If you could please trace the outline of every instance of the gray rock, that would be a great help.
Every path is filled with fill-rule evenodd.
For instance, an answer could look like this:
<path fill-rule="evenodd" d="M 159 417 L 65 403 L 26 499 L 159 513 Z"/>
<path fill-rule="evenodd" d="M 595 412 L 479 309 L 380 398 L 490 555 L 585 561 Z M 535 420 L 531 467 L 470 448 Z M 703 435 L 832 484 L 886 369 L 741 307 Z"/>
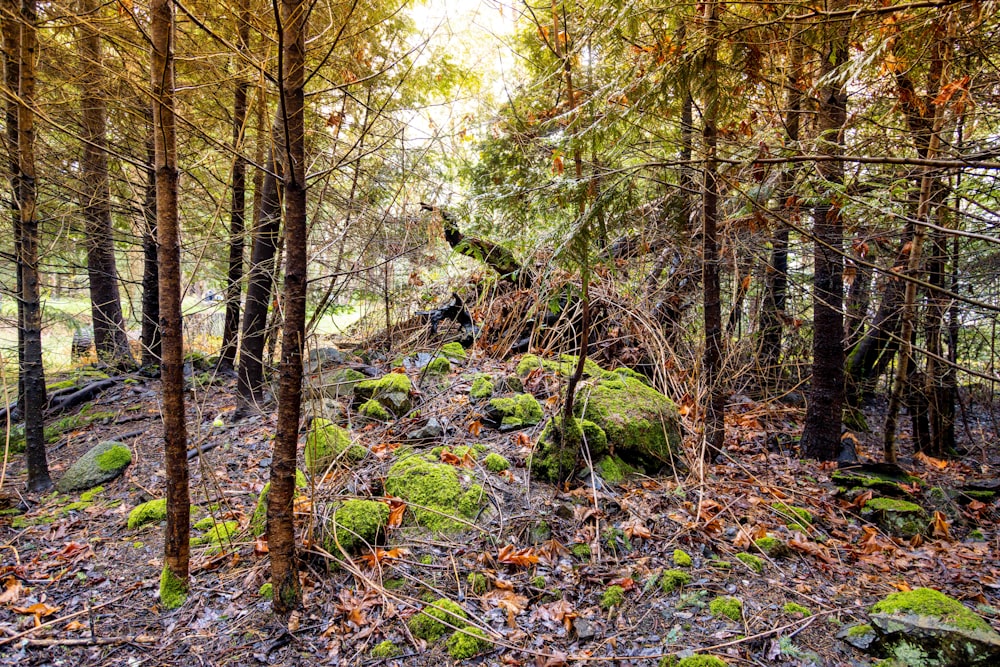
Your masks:
<path fill-rule="evenodd" d="M 103 483 L 111 480 L 120 475 L 132 461 L 132 453 L 128 447 L 120 443 L 112 441 L 105 441 L 96 445 L 87 452 L 68 469 L 56 485 L 57 490 L 64 493 L 89 489 Z"/>
<path fill-rule="evenodd" d="M 410 431 L 406 434 L 406 439 L 411 440 L 419 441 L 426 440 L 434 440 L 443 436 L 444 432 L 444 428 L 436 417 L 428 419 L 424 426 Z"/>
<path fill-rule="evenodd" d="M 325 347 L 316 349 L 309 351 L 308 362 L 306 369 L 306 373 L 313 373 L 324 366 L 333 365 L 337 365 L 345 363 L 347 359 L 346 355 L 338 349 L 333 347 Z"/>

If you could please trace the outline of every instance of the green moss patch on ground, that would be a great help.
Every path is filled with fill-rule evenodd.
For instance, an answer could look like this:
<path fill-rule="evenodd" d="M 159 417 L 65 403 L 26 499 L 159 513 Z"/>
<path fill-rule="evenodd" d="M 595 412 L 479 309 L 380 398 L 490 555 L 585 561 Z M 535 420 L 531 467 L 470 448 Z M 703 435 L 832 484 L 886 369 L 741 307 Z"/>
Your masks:
<path fill-rule="evenodd" d="M 475 485 L 467 490 L 463 487 L 455 467 L 447 464 L 432 463 L 422 457 L 406 454 L 390 467 L 385 483 L 385 490 L 387 494 L 401 498 L 409 504 L 408 508 L 418 525 L 437 531 L 454 532 L 468 528 L 467 523 L 458 519 L 473 519 L 478 512 L 484 500 L 482 487 Z"/>
<path fill-rule="evenodd" d="M 461 628 L 465 626 L 469 615 L 455 602 L 446 598 L 440 598 L 412 617 L 408 623 L 408 627 L 414 636 L 429 642 L 435 641 L 447 633 L 452 632 L 452 628 Z"/>
<path fill-rule="evenodd" d="M 491 419 L 498 423 L 501 429 L 511 429 L 538 424 L 544 417 L 543 410 L 535 397 L 531 394 L 523 393 L 513 397 L 491 398 L 487 405 L 487 412 Z"/>
<path fill-rule="evenodd" d="M 166 503 L 166 499 L 155 499 L 136 506 L 129 514 L 127 522 L 127 527 L 133 530 L 142 526 L 148 523 L 159 522 L 165 520 L 167 515 Z"/>
<path fill-rule="evenodd" d="M 344 457 L 348 460 L 360 460 L 366 455 L 367 451 L 363 446 L 352 444 L 351 435 L 349 431 L 324 419 L 316 418 L 311 421 L 305 445 L 305 459 L 306 469 L 312 474 L 322 473 L 331 463 Z"/>
<path fill-rule="evenodd" d="M 338 556 L 342 550 L 351 553 L 356 553 L 367 547 L 374 546 L 383 535 L 390 513 L 390 508 L 386 503 L 372 500 L 352 499 L 346 501 L 334 511 L 332 519 L 332 530 L 328 530 L 328 537 L 325 543 L 326 551 Z"/>

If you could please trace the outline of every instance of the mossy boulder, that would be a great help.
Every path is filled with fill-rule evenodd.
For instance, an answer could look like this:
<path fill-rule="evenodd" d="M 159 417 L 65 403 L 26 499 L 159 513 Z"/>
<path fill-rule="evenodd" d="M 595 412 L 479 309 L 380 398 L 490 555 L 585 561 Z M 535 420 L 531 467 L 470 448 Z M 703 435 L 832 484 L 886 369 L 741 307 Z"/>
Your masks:
<path fill-rule="evenodd" d="M 386 503 L 370 500 L 352 499 L 346 501 L 334 510 L 331 523 L 327 530 L 328 536 L 323 547 L 331 554 L 338 555 L 343 551 L 355 553 L 374 545 L 382 538 L 389 518 L 390 510 Z"/>
<path fill-rule="evenodd" d="M 469 357 L 464 347 L 457 340 L 443 345 L 440 350 L 440 354 L 451 359 L 459 361 L 464 361 Z"/>
<path fill-rule="evenodd" d="M 725 617 L 737 622 L 741 621 L 742 615 L 742 601 L 737 598 L 729 596 L 721 596 L 712 600 L 709 605 L 709 609 L 712 615 L 718 617 Z"/>
<path fill-rule="evenodd" d="M 111 480 L 119 476 L 132 461 L 132 454 L 128 447 L 120 443 L 112 441 L 105 441 L 96 445 L 89 450 L 68 469 L 55 486 L 58 491 L 64 493 L 85 490 Z"/>
<path fill-rule="evenodd" d="M 574 418 L 564 434 L 561 428 L 562 416 L 554 416 L 545 426 L 534 451 L 529 458 L 528 463 L 532 475 L 538 479 L 553 482 L 557 482 L 571 474 L 577 465 L 580 448 L 585 442 L 592 458 L 603 457 L 607 452 L 607 437 L 598 425 L 590 421 Z"/>
<path fill-rule="evenodd" d="M 369 400 L 361 404 L 358 409 L 359 414 L 370 419 L 380 421 L 388 421 L 392 419 L 392 415 L 388 412 L 382 404 L 373 399 Z"/>
<path fill-rule="evenodd" d="M 165 520 L 167 515 L 166 503 L 166 499 L 155 499 L 136 506 L 130 513 L 128 517 L 127 527 L 133 530 L 149 523 L 159 522 Z"/>
<path fill-rule="evenodd" d="M 489 453 L 483 461 L 483 464 L 486 469 L 492 472 L 498 473 L 509 469 L 510 465 L 509 461 L 501 455 L 496 453 Z"/>
<path fill-rule="evenodd" d="M 501 431 L 508 431 L 538 424 L 544 417 L 542 407 L 534 396 L 523 392 L 513 397 L 495 398 L 489 400 L 486 410 L 486 416 L 490 421 L 498 426 Z"/>
<path fill-rule="evenodd" d="M 417 524 L 435 531 L 455 532 L 468 528 L 467 521 L 476 517 L 485 500 L 482 487 L 475 484 L 465 487 L 455 467 L 447 464 L 429 462 L 421 456 L 407 454 L 390 467 L 384 486 L 386 494 L 399 497 L 408 503 L 409 509 Z"/>
<path fill-rule="evenodd" d="M 327 398 L 334 399 L 352 395 L 357 384 L 367 379 L 363 373 L 351 368 L 338 368 L 334 370 L 321 369 L 315 377 L 309 377 L 310 386 Z"/>
<path fill-rule="evenodd" d="M 885 657 L 913 667 L 939 667 L 980 666 L 1000 664 L 1000 636 L 980 617 L 959 602 L 933 589 L 919 588 L 912 591 L 893 593 L 871 607 L 870 626 L 876 636 L 865 648 L 879 657 Z M 848 631 L 838 636 L 857 646 Z M 868 635 L 859 631 L 856 637 Z"/>
<path fill-rule="evenodd" d="M 396 372 L 385 375 L 380 378 L 359 382 L 354 388 L 355 401 L 362 402 L 373 399 L 379 402 L 396 417 L 400 417 L 411 411 L 413 404 L 410 395 L 412 384 L 408 376 L 403 373 Z"/>
<path fill-rule="evenodd" d="M 779 539 L 771 535 L 767 535 L 754 541 L 754 545 L 758 550 L 772 559 L 779 559 L 788 557 L 790 554 L 790 550 L 786 543 Z"/>
<path fill-rule="evenodd" d="M 921 485 L 921 480 L 895 465 L 887 464 L 871 464 L 840 469 L 833 472 L 831 479 L 837 487 L 840 494 L 849 496 L 857 494 L 869 489 L 879 494 L 893 496 L 906 496 L 910 494 L 903 486 Z"/>
<path fill-rule="evenodd" d="M 444 356 L 438 356 L 428 362 L 425 368 L 426 373 L 432 375 L 447 375 L 451 370 L 451 364 L 448 358 Z"/>
<path fill-rule="evenodd" d="M 495 386 L 488 374 L 478 374 L 474 379 L 471 386 L 469 394 L 470 399 L 474 401 L 480 401 L 492 397 L 495 390 Z"/>
<path fill-rule="evenodd" d="M 597 470 L 603 480 L 610 484 L 619 484 L 625 480 L 630 474 L 634 472 L 634 469 L 617 456 L 604 456 L 597 464 Z"/>
<path fill-rule="evenodd" d="M 862 509 L 861 514 L 863 518 L 874 523 L 887 532 L 895 536 L 905 538 L 911 538 L 917 535 L 927 534 L 930 528 L 929 519 L 925 510 L 920 506 L 910 502 L 896 499 L 884 498 L 873 498 L 866 503 Z"/>
<path fill-rule="evenodd" d="M 409 620 L 408 627 L 414 636 L 429 642 L 435 641 L 455 628 L 464 628 L 469 615 L 455 602 L 446 598 L 441 598 L 429 605 Z"/>
<path fill-rule="evenodd" d="M 306 469 L 312 474 L 322 473 L 334 460 L 344 457 L 348 460 L 360 460 L 366 455 L 367 451 L 363 446 L 352 444 L 350 432 L 343 428 L 336 425 L 325 419 L 315 418 L 310 425 L 305 446 L 305 459 Z"/>
<path fill-rule="evenodd" d="M 270 481 L 264 485 L 259 495 L 253 512 L 249 524 L 251 534 L 256 537 L 262 535 L 266 532 L 267 519 L 266 514 L 267 497 L 270 489 Z M 295 495 L 298 497 L 304 489 L 308 488 L 308 482 L 303 472 L 297 469 L 295 485 L 296 491 Z M 208 520 L 212 517 L 206 517 Z"/>

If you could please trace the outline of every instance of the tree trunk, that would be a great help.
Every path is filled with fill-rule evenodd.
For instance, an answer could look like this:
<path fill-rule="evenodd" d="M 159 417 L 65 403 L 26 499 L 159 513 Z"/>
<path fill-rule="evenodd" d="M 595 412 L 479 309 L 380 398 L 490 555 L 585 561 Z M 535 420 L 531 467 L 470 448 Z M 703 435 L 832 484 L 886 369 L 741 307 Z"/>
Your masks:
<path fill-rule="evenodd" d="M 230 224 L 230 250 L 226 294 L 226 307 L 222 346 L 220 351 L 219 370 L 229 373 L 233 370 L 237 350 L 243 275 L 246 197 L 246 170 L 247 162 L 242 153 L 244 143 L 249 82 L 243 74 L 238 74 L 234 96 L 233 133 L 233 161 Z M 249 43 L 250 21 L 249 0 L 240 0 L 237 24 L 239 55 L 235 58 L 240 72 L 246 71 L 242 56 L 249 54 Z"/>
<path fill-rule="evenodd" d="M 17 406 L 22 407 L 24 395 L 24 377 L 20 371 L 24 366 L 24 349 L 23 304 L 20 298 L 23 282 L 22 268 L 19 259 L 21 255 L 21 229 L 19 199 L 19 178 L 20 168 L 17 148 L 19 144 L 18 129 L 19 100 L 17 95 L 20 77 L 20 25 L 17 19 L 19 15 L 19 8 L 16 0 L 3 0 L 2 23 L 4 57 L 6 138 L 9 161 L 10 204 L 13 238 L 15 283 L 18 375 Z"/>
<path fill-rule="evenodd" d="M 167 524 L 164 545 L 164 570 L 161 579 L 161 599 L 167 607 L 179 606 L 187 596 L 189 560 L 190 505 L 186 451 L 186 430 L 183 385 L 183 346 L 181 312 L 181 274 L 177 195 L 178 173 L 177 169 L 174 107 L 173 6 L 170 0 L 152 0 L 150 7 L 152 40 L 151 67 L 156 187 L 157 235 L 158 239 L 160 323 L 162 342 L 161 380 L 166 484 Z"/>
<path fill-rule="evenodd" d="M 303 0 L 282 0 L 280 20 L 283 30 L 282 98 L 280 112 L 283 116 L 285 133 L 284 152 L 286 239 L 286 262 L 284 296 L 284 324 L 281 355 L 277 427 L 273 450 L 267 510 L 269 550 L 271 563 L 271 580 L 274 587 L 273 608 L 277 614 L 287 614 L 301 605 L 302 595 L 296 556 L 293 505 L 296 457 L 301 406 L 307 274 L 307 237 L 304 126 L 304 106 L 306 6 Z"/>
<path fill-rule="evenodd" d="M 100 361 L 119 369 L 133 367 L 135 362 L 130 351 L 121 306 L 112 227 L 107 157 L 106 116 L 106 98 L 102 83 L 103 63 L 100 33 L 95 26 L 99 7 L 97 0 L 84 0 L 82 8 L 85 15 L 80 24 L 81 30 L 80 48 L 83 71 L 81 86 L 81 134 L 83 146 L 82 171 L 82 205 L 85 224 L 88 272 L 95 346 Z"/>
<path fill-rule="evenodd" d="M 35 80 L 37 49 L 37 17 L 35 0 L 22 0 L 20 9 L 21 21 L 18 127 L 18 154 L 19 160 L 18 193 L 21 233 L 20 255 L 17 260 L 22 272 L 21 300 L 23 304 L 23 364 L 21 368 L 24 384 L 23 413 L 25 425 L 26 459 L 29 491 L 36 492 L 48 489 L 52 484 L 49 473 L 45 446 L 43 413 L 46 402 L 46 390 L 42 354 L 38 248 L 39 244 L 39 226 L 36 211 L 36 192 L 34 142 L 34 120 Z"/>
<path fill-rule="evenodd" d="M 835 193 L 844 180 L 844 168 L 841 162 L 822 162 L 815 166 L 823 182 L 816 185 L 826 190 L 822 202 L 814 208 L 813 366 L 809 401 L 804 429 L 800 444 L 802 456 L 824 460 L 833 460 L 840 454 L 842 413 L 844 399 L 843 294 L 843 223 Z M 818 153 L 839 156 L 843 151 L 842 131 L 846 120 L 847 95 L 843 84 L 834 77 L 834 72 L 847 62 L 847 25 L 840 23 L 825 23 L 822 30 L 826 45 L 820 54 L 820 78 L 826 82 L 820 89 L 817 122 L 819 137 Z M 826 7 L 832 11 L 843 7 L 843 0 L 832 0 Z"/>
<path fill-rule="evenodd" d="M 147 106 L 146 110 L 149 123 L 149 134 L 147 140 L 147 179 L 142 209 L 144 225 L 142 241 L 143 249 L 143 264 L 141 312 L 141 335 L 142 349 L 140 362 L 143 367 L 148 368 L 159 365 L 162 353 L 162 344 L 159 321 L 160 317 L 158 247 L 155 156 L 152 119 L 152 108 Z"/>

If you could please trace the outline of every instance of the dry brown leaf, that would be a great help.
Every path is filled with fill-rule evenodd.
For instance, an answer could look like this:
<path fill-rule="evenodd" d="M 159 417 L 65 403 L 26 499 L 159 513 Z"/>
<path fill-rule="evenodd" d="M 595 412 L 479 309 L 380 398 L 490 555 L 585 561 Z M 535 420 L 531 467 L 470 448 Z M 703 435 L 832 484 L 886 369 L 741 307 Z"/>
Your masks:
<path fill-rule="evenodd" d="M 406 508 L 406 503 L 401 499 L 393 497 L 389 497 L 387 500 L 390 508 L 390 512 L 387 524 L 387 528 L 396 528 L 402 526 Z"/>
<path fill-rule="evenodd" d="M 524 549 L 518 550 L 512 545 L 507 545 L 499 551 L 497 560 L 504 564 L 525 567 L 539 563 L 539 558 L 530 547 Z"/>
<path fill-rule="evenodd" d="M 60 607 L 51 606 L 43 602 L 39 602 L 27 607 L 11 607 L 15 613 L 34 616 L 34 622 L 36 626 L 40 625 L 42 618 L 53 614 L 59 611 Z"/>
<path fill-rule="evenodd" d="M 22 592 L 23 588 L 21 583 L 15 576 L 11 575 L 5 578 L 3 582 L 4 591 L 0 595 L 0 603 L 5 605 L 17 602 Z"/>
<path fill-rule="evenodd" d="M 801 533 L 796 532 L 788 544 L 793 548 L 813 556 L 827 563 L 833 563 L 834 561 L 829 550 L 824 546 L 806 539 L 801 539 Z"/>
<path fill-rule="evenodd" d="M 269 551 L 268 543 L 266 535 L 264 536 L 260 536 L 255 539 L 254 546 L 254 553 L 258 555 L 263 555 L 268 553 Z"/>
<path fill-rule="evenodd" d="M 441 452 L 440 457 L 441 462 L 451 465 L 456 466 L 461 466 L 463 460 L 457 456 L 449 450 L 446 449 Z"/>
<path fill-rule="evenodd" d="M 87 628 L 87 625 L 79 621 L 75 620 L 70 622 L 65 626 L 64 630 L 68 632 L 76 632 L 88 629 Z"/>
<path fill-rule="evenodd" d="M 374 553 L 369 552 L 361 557 L 361 560 L 370 567 L 374 567 L 385 560 L 399 559 L 410 552 L 406 549 L 397 547 L 387 550 L 380 548 L 376 548 Z"/>
<path fill-rule="evenodd" d="M 288 621 L 287 626 L 287 630 L 289 633 L 293 633 L 297 632 L 301 624 L 302 611 L 296 611 L 291 612 Z"/>
<path fill-rule="evenodd" d="M 482 429 L 483 425 L 479 420 L 475 420 L 468 425 L 468 430 L 470 434 L 474 437 L 478 437 Z"/>
<path fill-rule="evenodd" d="M 933 536 L 949 540 L 953 539 L 950 534 L 950 525 L 943 513 L 939 511 L 935 511 L 933 517 Z"/>
<path fill-rule="evenodd" d="M 546 541 L 539 550 L 540 557 L 544 558 L 548 563 L 555 563 L 561 557 L 570 553 L 568 548 L 554 538 Z"/>
<path fill-rule="evenodd" d="M 648 539 L 652 537 L 652 533 L 646 526 L 645 521 L 635 518 L 621 524 L 623 533 L 631 539 Z"/>
<path fill-rule="evenodd" d="M 919 451 L 914 454 L 913 458 L 920 461 L 929 467 L 933 467 L 939 470 L 943 470 L 947 468 L 949 464 L 948 461 L 932 457 L 931 457 Z"/>

